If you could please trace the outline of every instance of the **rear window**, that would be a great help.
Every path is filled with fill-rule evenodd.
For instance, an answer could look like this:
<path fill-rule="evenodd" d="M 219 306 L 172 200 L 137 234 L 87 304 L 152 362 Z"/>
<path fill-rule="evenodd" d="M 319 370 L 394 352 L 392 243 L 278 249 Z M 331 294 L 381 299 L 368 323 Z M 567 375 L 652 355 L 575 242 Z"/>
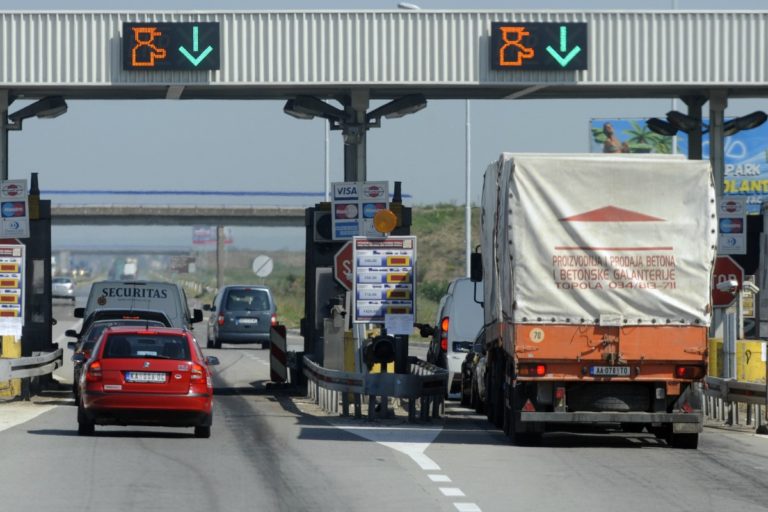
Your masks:
<path fill-rule="evenodd" d="M 133 326 L 156 327 L 162 327 L 166 326 L 162 322 L 149 320 L 134 320 L 116 319 L 111 321 L 101 321 L 97 324 L 92 325 L 90 329 L 83 336 L 84 345 L 90 343 L 89 347 L 92 347 L 107 327 L 118 326 Z"/>
<path fill-rule="evenodd" d="M 185 360 L 190 360 L 189 346 L 186 337 L 174 335 L 151 335 L 113 334 L 106 339 L 103 354 L 103 358 L 151 358 Z"/>
<path fill-rule="evenodd" d="M 233 289 L 228 292 L 225 309 L 232 311 L 244 311 L 248 310 L 255 311 L 264 311 L 270 309 L 269 295 L 265 290 L 257 289 Z"/>

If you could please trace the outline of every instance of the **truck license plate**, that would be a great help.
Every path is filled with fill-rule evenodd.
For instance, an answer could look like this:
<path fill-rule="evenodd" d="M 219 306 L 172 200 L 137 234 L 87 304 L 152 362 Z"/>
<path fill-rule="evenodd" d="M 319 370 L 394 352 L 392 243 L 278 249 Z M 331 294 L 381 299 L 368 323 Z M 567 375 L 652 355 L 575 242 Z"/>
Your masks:
<path fill-rule="evenodd" d="M 630 376 L 630 367 L 626 366 L 591 366 L 590 369 L 590 376 Z"/>

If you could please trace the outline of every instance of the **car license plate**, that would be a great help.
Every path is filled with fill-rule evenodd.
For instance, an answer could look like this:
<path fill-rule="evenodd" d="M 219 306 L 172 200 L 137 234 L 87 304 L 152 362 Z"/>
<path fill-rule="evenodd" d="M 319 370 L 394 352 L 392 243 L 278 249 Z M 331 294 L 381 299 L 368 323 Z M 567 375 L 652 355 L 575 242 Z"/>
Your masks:
<path fill-rule="evenodd" d="M 126 372 L 126 382 L 147 383 L 165 383 L 167 378 L 166 373 L 160 372 Z"/>
<path fill-rule="evenodd" d="M 590 376 L 630 376 L 630 367 L 626 366 L 591 366 L 590 369 Z"/>
<path fill-rule="evenodd" d="M 257 318 L 241 318 L 237 320 L 239 324 L 250 325 L 259 323 Z"/>

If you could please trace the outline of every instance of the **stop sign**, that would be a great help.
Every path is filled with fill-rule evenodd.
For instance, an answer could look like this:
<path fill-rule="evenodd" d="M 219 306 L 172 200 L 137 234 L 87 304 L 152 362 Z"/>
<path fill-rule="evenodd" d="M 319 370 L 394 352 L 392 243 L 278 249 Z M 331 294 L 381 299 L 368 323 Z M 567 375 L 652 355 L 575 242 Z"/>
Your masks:
<path fill-rule="evenodd" d="M 712 286 L 712 298 L 714 306 L 727 306 L 735 299 L 735 295 L 728 292 L 721 291 L 717 289 L 717 284 L 732 280 L 738 281 L 738 290 L 742 289 L 744 276 L 744 272 L 741 266 L 729 256 L 720 256 L 716 258 Z"/>
<path fill-rule="evenodd" d="M 334 255 L 334 278 L 346 289 L 351 291 L 353 286 L 353 250 L 352 241 L 347 241 L 338 252 Z"/>

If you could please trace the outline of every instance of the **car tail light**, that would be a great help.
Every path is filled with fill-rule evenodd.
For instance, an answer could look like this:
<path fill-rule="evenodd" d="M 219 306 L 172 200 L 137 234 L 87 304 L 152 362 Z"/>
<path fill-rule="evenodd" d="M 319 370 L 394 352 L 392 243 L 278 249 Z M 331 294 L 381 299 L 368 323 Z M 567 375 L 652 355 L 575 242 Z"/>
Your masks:
<path fill-rule="evenodd" d="M 275 326 L 278 325 L 278 322 L 276 314 L 272 314 L 271 317 L 271 326 Z"/>
<path fill-rule="evenodd" d="M 522 376 L 531 377 L 541 377 L 546 375 L 547 369 L 546 365 L 542 364 L 524 364 L 519 366 L 518 371 L 518 375 Z"/>
<path fill-rule="evenodd" d="M 218 325 L 222 326 L 223 325 L 224 325 L 225 318 L 223 314 L 220 314 L 218 317 Z"/>
<path fill-rule="evenodd" d="M 450 322 L 449 317 L 443 317 L 440 323 L 440 331 L 441 335 L 440 346 L 442 351 L 447 352 L 448 348 L 448 341 L 447 336 Z"/>
<path fill-rule="evenodd" d="M 100 361 L 95 361 L 90 364 L 86 373 L 86 381 L 91 382 L 97 382 L 102 380 L 102 369 Z"/>
<path fill-rule="evenodd" d="M 192 381 L 199 381 L 203 379 L 206 373 L 204 367 L 198 364 L 193 364 L 191 370 L 191 377 L 190 377 Z"/>
<path fill-rule="evenodd" d="M 685 379 L 700 379 L 705 376 L 705 372 L 704 367 L 695 365 L 679 365 L 675 367 L 674 374 L 676 378 Z"/>

